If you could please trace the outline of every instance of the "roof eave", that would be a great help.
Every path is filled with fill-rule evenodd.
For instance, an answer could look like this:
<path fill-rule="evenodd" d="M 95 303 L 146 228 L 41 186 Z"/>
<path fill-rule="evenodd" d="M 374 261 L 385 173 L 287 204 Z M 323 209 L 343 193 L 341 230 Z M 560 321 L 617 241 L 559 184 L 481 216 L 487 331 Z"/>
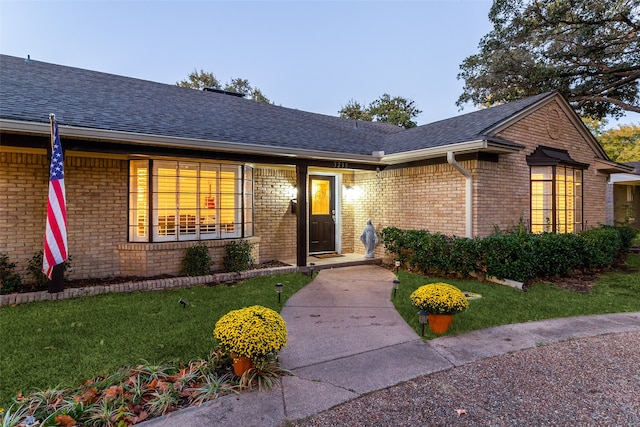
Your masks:
<path fill-rule="evenodd" d="M 550 93 L 545 97 L 530 105 L 517 113 L 485 130 L 483 134 L 497 135 L 501 131 L 505 129 L 528 115 L 533 111 L 538 109 L 556 100 L 559 105 L 577 130 L 585 139 L 588 144 L 592 149 L 600 158 L 609 160 L 607 154 L 570 105 L 560 93 L 556 91 Z"/>
<path fill-rule="evenodd" d="M 614 162 L 610 160 L 606 160 L 598 158 L 594 158 L 594 163 L 595 169 L 599 172 L 607 174 L 622 173 L 633 173 L 635 169 L 634 167 Z"/>
<path fill-rule="evenodd" d="M 508 154 L 517 152 L 523 150 L 524 146 L 516 144 L 507 144 L 485 139 L 470 141 L 411 151 L 391 154 L 383 156 L 381 160 L 386 164 L 397 164 L 446 156 L 448 152 L 453 152 L 456 154 L 461 154 L 477 152 L 482 152 L 500 154 Z"/>
<path fill-rule="evenodd" d="M 382 164 L 380 156 L 353 154 L 336 152 L 269 146 L 254 144 L 167 136 L 108 130 L 59 125 L 60 136 L 63 137 L 91 140 L 108 141 L 113 143 L 130 144 L 168 148 L 189 149 L 244 154 L 252 154 L 305 159 L 326 160 L 342 162 L 358 162 L 374 164 Z M 0 119 L 0 131 L 28 134 L 50 135 L 50 125 L 42 123 L 18 121 L 14 120 Z"/>

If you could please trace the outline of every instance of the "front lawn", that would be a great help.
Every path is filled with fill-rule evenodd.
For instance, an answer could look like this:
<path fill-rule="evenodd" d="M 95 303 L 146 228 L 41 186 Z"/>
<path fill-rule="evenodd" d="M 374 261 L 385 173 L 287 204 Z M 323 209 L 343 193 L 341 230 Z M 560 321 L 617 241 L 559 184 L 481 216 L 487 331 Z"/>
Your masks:
<path fill-rule="evenodd" d="M 453 285 L 464 291 L 482 294 L 482 298 L 469 301 L 470 306 L 467 311 L 455 315 L 453 324 L 446 335 L 451 335 L 501 325 L 554 318 L 596 314 L 640 311 L 640 255 L 630 254 L 627 261 L 627 270 L 605 273 L 600 276 L 589 293 L 583 293 L 562 289 L 544 282 L 538 282 L 524 292 L 507 286 L 484 282 L 427 277 L 402 271 L 399 274 L 400 286 L 393 301 L 398 311 L 411 327 L 420 334 L 421 330 L 416 308 L 412 306 L 409 296 L 416 289 L 425 284 L 437 282 L 445 282 Z M 430 339 L 438 336 L 425 327 L 425 338 Z"/>
<path fill-rule="evenodd" d="M 0 361 L 0 408 L 7 408 L 13 396 L 20 391 L 24 394 L 34 389 L 61 388 L 74 387 L 91 378 L 108 375 L 123 366 L 176 364 L 207 357 L 215 347 L 213 328 L 219 318 L 231 310 L 258 304 L 279 311 L 285 300 L 312 280 L 304 274 L 282 274 L 255 278 L 233 286 L 197 287 L 148 292 L 111 294 L 67 300 L 30 303 L 0 309 L 1 354 Z M 278 281 L 284 283 L 281 303 L 279 305 L 275 285 Z M 186 307 L 179 303 L 180 299 L 189 303 Z"/>

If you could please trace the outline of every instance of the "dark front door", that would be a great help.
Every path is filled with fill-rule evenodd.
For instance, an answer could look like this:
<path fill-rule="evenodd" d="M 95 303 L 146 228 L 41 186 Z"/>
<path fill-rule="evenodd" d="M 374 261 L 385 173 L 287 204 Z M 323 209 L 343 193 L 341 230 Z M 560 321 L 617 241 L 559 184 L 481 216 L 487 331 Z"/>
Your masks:
<path fill-rule="evenodd" d="M 335 181 L 334 177 L 328 176 L 318 176 L 310 175 L 309 194 L 309 253 L 322 252 L 331 252 L 335 251 Z"/>

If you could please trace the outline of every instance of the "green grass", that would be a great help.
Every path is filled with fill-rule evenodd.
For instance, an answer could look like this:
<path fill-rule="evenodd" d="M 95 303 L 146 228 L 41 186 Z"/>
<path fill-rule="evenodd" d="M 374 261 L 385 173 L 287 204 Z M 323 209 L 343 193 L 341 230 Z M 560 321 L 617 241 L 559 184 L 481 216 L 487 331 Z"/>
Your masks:
<path fill-rule="evenodd" d="M 310 281 L 310 277 L 300 274 L 284 274 L 254 278 L 232 286 L 196 287 L 160 291 L 102 295 L 69 300 L 40 302 L 0 308 L 0 406 L 5 408 L 18 391 L 26 393 L 32 390 L 76 386 L 93 377 L 106 375 L 124 366 L 134 366 L 141 363 L 156 364 L 178 363 L 205 357 L 215 348 L 213 329 L 216 321 L 230 310 L 258 304 L 279 311 L 286 300 Z M 281 281 L 284 286 L 279 305 L 274 284 Z M 190 304 L 185 308 L 178 302 L 181 298 Z"/>
<path fill-rule="evenodd" d="M 471 305 L 467 311 L 455 315 L 453 325 L 445 335 L 454 335 L 470 331 L 501 325 L 555 318 L 594 314 L 640 311 L 640 255 L 630 254 L 627 261 L 629 271 L 603 274 L 597 281 L 591 292 L 586 294 L 560 289 L 547 283 L 536 283 L 525 292 L 502 285 L 484 282 L 426 277 L 401 271 L 399 277 L 401 284 L 393 301 L 399 313 L 416 332 L 421 333 L 416 307 L 411 305 L 409 296 L 418 287 L 428 283 L 441 282 L 449 283 L 462 290 L 482 294 L 482 299 L 468 301 Z M 430 339 L 441 335 L 433 334 L 426 325 L 424 339 Z"/>
<path fill-rule="evenodd" d="M 215 346 L 212 332 L 216 321 L 230 310 L 257 304 L 279 311 L 285 300 L 308 283 L 310 278 L 300 273 L 255 278 L 234 286 L 197 287 L 151 292 L 112 294 L 68 300 L 34 303 L 0 308 L 0 407 L 6 408 L 17 391 L 26 393 L 34 389 L 73 388 L 90 378 L 111 373 L 122 367 L 140 364 L 175 364 L 205 357 Z M 556 288 L 540 282 L 524 292 L 501 285 L 471 281 L 431 278 L 400 271 L 401 286 L 393 300 L 401 316 L 420 334 L 420 328 L 416 308 L 410 304 L 409 295 L 421 285 L 438 281 L 450 283 L 463 290 L 482 294 L 482 299 L 470 301 L 470 309 L 456 316 L 448 335 L 500 325 L 559 317 L 618 312 L 640 311 L 640 255 L 629 255 L 628 266 L 636 271 L 603 274 L 590 294 L 581 294 Z M 282 304 L 278 304 L 274 284 L 284 282 Z M 185 309 L 178 302 L 180 297 L 190 303 Z M 425 327 L 425 338 L 437 337 Z"/>

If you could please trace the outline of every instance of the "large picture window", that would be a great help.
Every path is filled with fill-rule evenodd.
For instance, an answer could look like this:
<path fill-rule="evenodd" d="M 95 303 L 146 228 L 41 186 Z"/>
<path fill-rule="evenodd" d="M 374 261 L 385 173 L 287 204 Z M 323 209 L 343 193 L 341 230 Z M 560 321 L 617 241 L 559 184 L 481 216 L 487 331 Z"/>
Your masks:
<path fill-rule="evenodd" d="M 224 164 L 171 161 L 157 161 L 137 160 L 130 163 L 130 192 L 129 237 L 130 241 L 143 242 L 181 241 L 246 237 L 253 235 L 253 169 L 247 166 Z"/>
<path fill-rule="evenodd" d="M 551 232 L 556 233 L 573 233 L 583 231 L 583 170 L 588 166 L 572 160 L 566 151 L 544 147 L 539 147 L 527 159 L 530 166 L 531 198 L 531 231 L 535 233 Z"/>

